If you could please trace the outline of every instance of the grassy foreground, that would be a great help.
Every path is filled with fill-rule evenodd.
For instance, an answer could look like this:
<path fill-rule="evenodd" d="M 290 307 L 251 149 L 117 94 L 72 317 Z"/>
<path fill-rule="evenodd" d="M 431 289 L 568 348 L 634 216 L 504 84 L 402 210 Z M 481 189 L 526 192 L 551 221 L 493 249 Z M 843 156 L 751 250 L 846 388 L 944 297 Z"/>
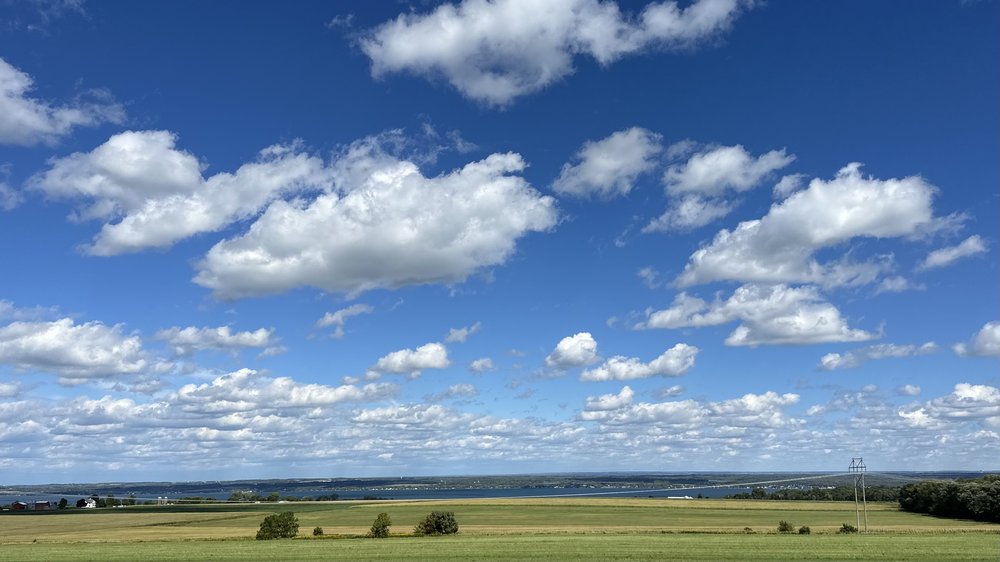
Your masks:
<path fill-rule="evenodd" d="M 855 523 L 854 503 L 651 499 L 637 498 L 460 500 L 435 502 L 352 502 L 148 507 L 0 515 L 0 560 L 249 560 L 565 560 L 737 560 L 997 560 L 1000 554 L 1000 525 L 936 518 L 903 512 L 891 504 L 869 504 L 870 535 L 837 535 L 841 523 Z M 265 514 L 294 510 L 300 522 L 300 539 L 278 541 L 251 541 Z M 406 536 L 422 516 L 433 510 L 454 511 L 461 527 L 459 536 L 422 538 Z M 384 511 L 393 518 L 393 537 L 381 540 L 356 538 L 366 532 L 377 514 Z M 780 535 L 775 532 L 779 519 L 813 529 L 810 535 Z M 325 536 L 317 539 L 309 535 L 315 526 L 324 528 Z"/>
<path fill-rule="evenodd" d="M 4 546 L 0 551 L 0 559 L 61 561 L 82 560 L 122 561 L 175 561 L 208 560 L 241 562 L 247 560 L 506 560 L 920 560 L 935 561 L 968 560 L 997 560 L 1000 537 L 987 534 L 949 534 L 841 536 L 833 535 L 792 536 L 715 534 L 658 534 L 654 535 L 564 535 L 462 536 L 422 538 L 256 541 L 187 541 L 139 543 L 33 544 Z"/>

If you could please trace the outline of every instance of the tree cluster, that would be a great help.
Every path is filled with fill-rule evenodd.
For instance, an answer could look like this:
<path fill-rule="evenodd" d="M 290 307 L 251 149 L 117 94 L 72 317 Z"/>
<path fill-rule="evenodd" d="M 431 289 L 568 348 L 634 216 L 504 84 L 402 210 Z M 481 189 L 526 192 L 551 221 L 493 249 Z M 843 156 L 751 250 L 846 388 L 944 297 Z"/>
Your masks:
<path fill-rule="evenodd" d="M 434 511 L 429 514 L 415 526 L 414 533 L 418 535 L 441 535 L 457 533 L 459 529 L 453 512 L 448 512 Z"/>
<path fill-rule="evenodd" d="M 988 475 L 979 479 L 950 481 L 928 480 L 903 486 L 900 491 L 899 504 L 903 510 L 943 517 L 995 522 L 1000 522 L 1000 475 Z"/>
<path fill-rule="evenodd" d="M 298 533 L 299 523 L 293 512 L 285 512 L 278 514 L 267 515 L 262 522 L 256 536 L 256 540 L 268 540 L 286 538 L 294 538 Z"/>

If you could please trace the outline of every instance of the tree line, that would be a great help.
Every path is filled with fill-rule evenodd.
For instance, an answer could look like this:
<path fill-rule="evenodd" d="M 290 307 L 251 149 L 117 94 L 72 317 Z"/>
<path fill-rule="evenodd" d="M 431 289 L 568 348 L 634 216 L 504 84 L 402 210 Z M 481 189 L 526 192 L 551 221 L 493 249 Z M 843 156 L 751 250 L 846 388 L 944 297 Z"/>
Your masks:
<path fill-rule="evenodd" d="M 732 499 L 790 500 L 823 501 L 854 501 L 855 490 L 853 486 L 839 486 L 828 488 L 794 489 L 780 489 L 769 492 L 762 488 L 753 488 L 750 493 L 743 493 L 733 494 L 725 497 Z M 879 502 L 894 502 L 899 500 L 900 487 L 892 487 L 878 486 L 876 487 L 867 487 L 865 491 L 865 500 Z"/>
<path fill-rule="evenodd" d="M 928 480 L 913 484 L 907 484 L 900 489 L 899 503 L 901 508 L 907 511 L 944 517 L 966 519 L 991 522 L 1000 522 L 1000 473 L 976 479 L 956 480 L 952 481 Z"/>

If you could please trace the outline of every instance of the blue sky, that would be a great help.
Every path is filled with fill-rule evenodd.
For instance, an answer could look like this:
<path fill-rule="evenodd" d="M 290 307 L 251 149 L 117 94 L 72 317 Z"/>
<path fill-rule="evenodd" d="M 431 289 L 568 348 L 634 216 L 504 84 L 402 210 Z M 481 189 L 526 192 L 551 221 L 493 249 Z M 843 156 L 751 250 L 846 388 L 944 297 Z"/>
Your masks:
<path fill-rule="evenodd" d="M 996 469 L 1000 427 L 998 270 L 998 35 L 996 2 L 659 2 L 468 0 L 459 4 L 339 2 L 88 3 L 67 0 L 0 5 L 0 481 L 11 483 L 628 470 L 839 470 L 858 455 L 873 469 Z"/>

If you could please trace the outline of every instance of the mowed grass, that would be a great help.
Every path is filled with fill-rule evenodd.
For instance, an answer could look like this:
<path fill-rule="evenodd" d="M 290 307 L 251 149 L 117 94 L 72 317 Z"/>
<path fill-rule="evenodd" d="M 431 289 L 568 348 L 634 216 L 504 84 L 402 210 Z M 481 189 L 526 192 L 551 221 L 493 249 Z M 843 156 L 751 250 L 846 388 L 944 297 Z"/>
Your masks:
<path fill-rule="evenodd" d="M 792 559 L 997 560 L 1000 553 L 1000 525 L 928 517 L 900 511 L 894 504 L 869 504 L 870 535 L 837 535 L 842 523 L 856 523 L 853 502 L 801 502 L 595 498 L 548 498 L 540 499 L 468 500 L 409 502 L 312 502 L 283 504 L 169 506 L 0 515 L 0 560 L 245 560 L 249 559 L 294 560 L 436 559 L 479 560 L 599 559 L 606 560 Z M 252 541 L 264 515 L 282 511 L 295 511 L 300 523 L 300 539 L 279 541 Z M 419 519 L 432 510 L 454 511 L 461 528 L 459 536 L 426 538 L 407 536 Z M 391 514 L 393 537 L 384 540 L 360 539 L 380 511 Z M 812 535 L 777 535 L 778 520 L 811 527 Z M 310 535 L 314 527 L 323 527 L 326 536 L 317 539 Z"/>

